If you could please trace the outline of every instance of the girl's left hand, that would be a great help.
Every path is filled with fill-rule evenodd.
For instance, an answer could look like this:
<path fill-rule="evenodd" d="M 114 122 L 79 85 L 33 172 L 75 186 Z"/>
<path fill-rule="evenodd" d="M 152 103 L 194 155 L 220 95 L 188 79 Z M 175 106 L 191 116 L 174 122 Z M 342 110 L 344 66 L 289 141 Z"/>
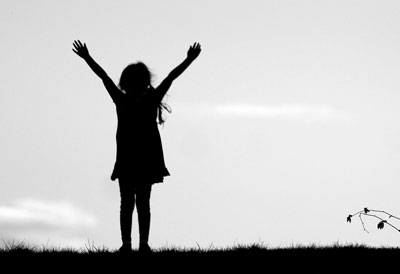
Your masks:
<path fill-rule="evenodd" d="M 191 60 L 195 60 L 199 55 L 201 51 L 201 47 L 199 43 L 194 43 L 189 49 L 187 53 L 187 57 Z"/>

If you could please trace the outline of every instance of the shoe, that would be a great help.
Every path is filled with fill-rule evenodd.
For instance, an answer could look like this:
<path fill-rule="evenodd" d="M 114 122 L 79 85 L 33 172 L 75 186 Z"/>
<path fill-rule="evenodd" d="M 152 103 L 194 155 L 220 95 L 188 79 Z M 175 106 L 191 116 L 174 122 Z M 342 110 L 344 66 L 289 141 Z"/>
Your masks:
<path fill-rule="evenodd" d="M 123 244 L 119 249 L 119 253 L 122 254 L 129 254 L 133 252 L 132 249 L 131 245 L 125 244 Z"/>
<path fill-rule="evenodd" d="M 142 243 L 144 244 L 140 244 L 139 247 L 139 253 L 142 254 L 152 254 L 152 250 L 151 249 L 147 243 Z"/>

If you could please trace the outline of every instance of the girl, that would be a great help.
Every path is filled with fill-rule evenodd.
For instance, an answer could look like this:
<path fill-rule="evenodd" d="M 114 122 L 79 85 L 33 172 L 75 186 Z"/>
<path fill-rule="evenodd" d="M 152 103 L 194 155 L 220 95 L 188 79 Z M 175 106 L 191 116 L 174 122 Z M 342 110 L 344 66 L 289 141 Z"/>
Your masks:
<path fill-rule="evenodd" d="M 97 76 L 101 78 L 105 87 L 116 106 L 118 121 L 116 136 L 117 148 L 115 165 L 110 180 L 118 179 L 121 199 L 120 208 L 120 224 L 122 243 L 121 252 L 132 252 L 131 241 L 132 219 L 135 203 L 138 211 L 139 235 L 140 239 L 139 252 L 151 252 L 148 242 L 150 223 L 150 192 L 153 184 L 163 182 L 164 177 L 170 175 L 165 165 L 161 140 L 157 125 L 165 123 L 161 112 L 168 109 L 162 100 L 173 82 L 200 54 L 201 48 L 199 43 L 194 43 L 188 50 L 186 59 L 174 69 L 168 75 L 156 89 L 151 86 L 151 74 L 146 65 L 140 62 L 128 65 L 122 72 L 118 87 L 114 83 L 106 73 L 94 60 L 90 55 L 87 46 L 78 40 L 73 43 L 75 53 L 86 61 L 89 66 Z"/>

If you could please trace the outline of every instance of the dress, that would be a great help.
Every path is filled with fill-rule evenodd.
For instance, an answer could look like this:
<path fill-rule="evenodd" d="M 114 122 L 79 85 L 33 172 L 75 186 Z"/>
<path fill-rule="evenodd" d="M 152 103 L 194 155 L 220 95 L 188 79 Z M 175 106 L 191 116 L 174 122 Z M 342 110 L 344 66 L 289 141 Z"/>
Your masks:
<path fill-rule="evenodd" d="M 113 172 L 111 176 L 112 181 L 122 177 L 132 179 L 132 183 L 159 183 L 163 182 L 164 177 L 170 175 L 165 165 L 162 144 L 157 122 L 157 112 L 159 101 L 157 100 L 156 91 L 153 88 L 140 98 L 134 99 L 130 99 L 121 93 L 118 100 L 114 100 L 116 107 L 118 122 L 116 137 L 117 148 L 116 159 Z"/>

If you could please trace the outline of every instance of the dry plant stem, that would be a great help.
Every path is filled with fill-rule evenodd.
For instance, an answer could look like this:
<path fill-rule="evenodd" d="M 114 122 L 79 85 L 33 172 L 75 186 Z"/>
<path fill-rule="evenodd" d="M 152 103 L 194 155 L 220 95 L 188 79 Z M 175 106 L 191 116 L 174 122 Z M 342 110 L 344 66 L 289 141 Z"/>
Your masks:
<path fill-rule="evenodd" d="M 377 210 L 371 210 L 369 211 L 374 212 L 383 213 L 389 216 L 389 218 L 393 218 L 399 220 L 400 220 L 400 218 L 397 217 L 385 211 Z"/>
<path fill-rule="evenodd" d="M 360 220 L 362 224 L 363 228 L 365 232 L 369 233 L 370 232 L 366 230 L 365 225 L 361 216 L 361 214 L 364 214 L 360 212 L 359 215 Z"/>
<path fill-rule="evenodd" d="M 399 232 L 400 232 L 400 229 L 395 226 L 384 219 L 374 214 L 369 214 L 369 212 L 374 212 L 378 213 L 385 214 L 390 218 L 394 218 L 395 219 L 400 220 L 400 218 L 397 217 L 385 211 L 380 210 L 376 210 L 364 208 L 364 210 L 362 210 L 351 215 L 349 216 L 351 217 L 355 217 L 353 216 L 358 215 L 362 224 L 363 228 L 365 232 L 370 233 L 366 230 L 364 222 L 362 218 L 362 215 L 376 218 L 380 220 L 382 224 L 382 229 L 383 227 L 383 223 L 385 223 L 393 228 Z"/>

